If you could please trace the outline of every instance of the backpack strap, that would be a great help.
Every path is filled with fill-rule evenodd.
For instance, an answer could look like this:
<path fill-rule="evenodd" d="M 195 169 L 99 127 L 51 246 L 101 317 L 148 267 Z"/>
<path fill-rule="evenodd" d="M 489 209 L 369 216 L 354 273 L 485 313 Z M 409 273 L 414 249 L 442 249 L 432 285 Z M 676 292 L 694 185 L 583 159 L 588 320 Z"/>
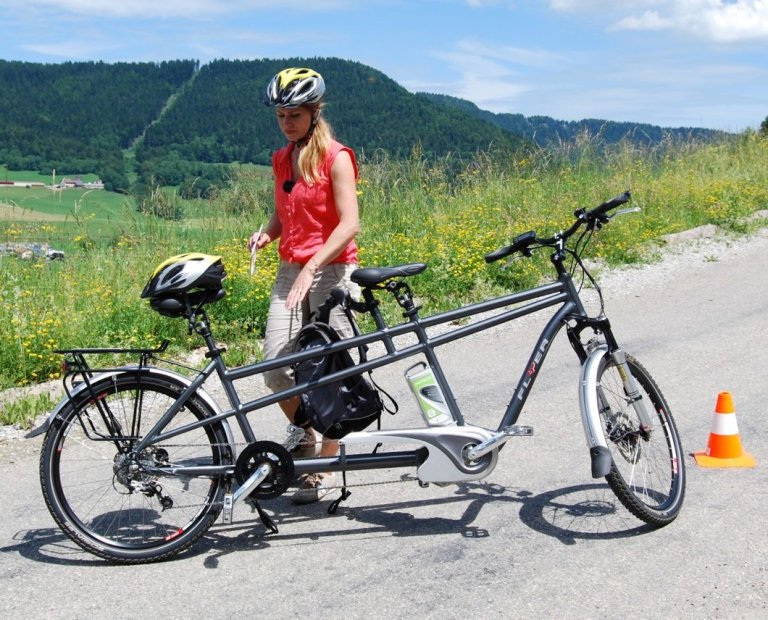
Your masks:
<path fill-rule="evenodd" d="M 382 400 L 382 405 L 385 411 L 391 415 L 395 415 L 399 410 L 399 405 L 392 396 L 377 384 L 373 378 L 372 372 L 370 369 L 368 373 L 370 381 L 377 390 L 386 396 L 390 403 L 389 407 Z M 362 335 L 350 309 L 345 306 L 344 311 L 345 315 L 350 323 L 355 336 Z M 358 347 L 360 359 L 360 363 L 367 361 L 367 357 L 368 345 L 362 345 Z"/>
<path fill-rule="evenodd" d="M 381 393 L 386 396 L 390 403 L 389 407 L 382 399 L 381 403 L 384 410 L 391 415 L 395 415 L 399 410 L 399 406 L 396 400 L 387 392 L 381 387 L 377 384 L 373 378 L 372 371 L 368 371 L 369 378 L 373 386 Z"/>

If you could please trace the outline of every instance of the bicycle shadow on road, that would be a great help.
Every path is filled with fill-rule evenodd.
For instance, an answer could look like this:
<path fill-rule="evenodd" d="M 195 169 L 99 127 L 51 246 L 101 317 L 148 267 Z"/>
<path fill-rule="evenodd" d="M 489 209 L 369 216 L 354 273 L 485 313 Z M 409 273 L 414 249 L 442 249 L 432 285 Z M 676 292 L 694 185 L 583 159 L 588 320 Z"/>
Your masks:
<path fill-rule="evenodd" d="M 285 546 L 327 544 L 348 538 L 357 540 L 380 537 L 413 537 L 455 535 L 468 539 L 485 539 L 493 536 L 493 531 L 476 523 L 485 507 L 502 502 L 520 506 L 519 521 L 533 531 L 555 538 L 568 546 L 581 540 L 620 539 L 644 534 L 655 529 L 640 523 L 620 505 L 605 484 L 574 485 L 535 495 L 529 491 L 508 489 L 500 485 L 486 482 L 473 482 L 447 486 L 445 496 L 426 499 L 364 505 L 353 505 L 354 497 L 341 505 L 335 515 L 327 515 L 328 501 L 302 507 L 293 506 L 287 496 L 262 504 L 279 527 L 279 533 L 269 533 L 257 518 L 241 520 L 232 525 L 216 525 L 190 549 L 176 556 L 178 561 L 203 556 L 205 568 L 218 568 L 218 559 L 232 553 Z M 108 563 L 82 551 L 58 529 L 54 527 L 20 531 L 14 536 L 15 544 L 0 547 L 0 553 L 16 553 L 30 560 L 49 564 L 87 566 Z M 443 516 L 460 502 L 466 504 L 457 518 Z M 417 516 L 424 511 L 442 516 Z"/>
<path fill-rule="evenodd" d="M 56 527 L 29 530 L 23 530 L 14 535 L 15 545 L 0 546 L 0 553 L 17 553 L 26 559 L 47 564 L 67 566 L 105 566 L 105 561 L 82 550 Z"/>
<path fill-rule="evenodd" d="M 652 532 L 656 529 L 641 522 L 627 511 L 618 501 L 605 483 L 595 483 L 570 486 L 542 493 L 523 502 L 519 515 L 522 522 L 533 530 L 555 538 L 567 545 L 574 545 L 579 540 L 607 540 L 628 538 Z"/>
<path fill-rule="evenodd" d="M 653 531 L 649 525 L 641 524 L 620 505 L 605 484 L 574 485 L 536 495 L 524 490 L 509 490 L 498 484 L 477 482 L 451 485 L 454 491 L 444 497 L 360 506 L 343 502 L 334 516 L 327 515 L 328 502 L 301 507 L 292 506 L 285 498 L 264 505 L 279 528 L 278 534 L 268 533 L 257 520 L 245 530 L 241 523 L 225 531 L 215 527 L 197 546 L 197 551 L 209 554 L 204 561 L 207 568 L 217 568 L 219 558 L 233 552 L 290 546 L 334 543 L 345 537 L 356 540 L 381 537 L 416 537 L 453 534 L 469 539 L 485 539 L 493 536 L 490 531 L 476 523 L 484 507 L 501 502 L 520 506 L 520 521 L 531 529 L 569 545 L 576 544 L 580 540 L 619 539 L 636 536 Z M 418 516 L 413 513 L 427 508 L 430 513 L 444 515 L 448 507 L 461 502 L 467 503 L 458 518 L 439 516 Z M 345 517 L 345 523 L 339 527 L 323 527 L 329 518 Z"/>

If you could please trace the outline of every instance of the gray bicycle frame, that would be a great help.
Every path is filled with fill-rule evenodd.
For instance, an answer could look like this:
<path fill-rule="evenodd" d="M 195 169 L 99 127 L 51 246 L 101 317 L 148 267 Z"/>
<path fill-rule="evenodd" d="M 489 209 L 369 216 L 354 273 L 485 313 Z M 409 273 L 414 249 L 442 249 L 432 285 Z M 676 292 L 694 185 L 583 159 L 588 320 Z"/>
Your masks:
<path fill-rule="evenodd" d="M 302 393 L 311 387 L 325 385 L 417 355 L 423 355 L 432 368 L 445 397 L 447 406 L 459 425 L 464 425 L 464 419 L 435 352 L 436 348 L 504 323 L 559 305 L 559 309 L 548 321 L 536 343 L 498 427 L 499 432 L 515 424 L 538 375 L 551 344 L 559 331 L 569 320 L 586 320 L 587 316 L 576 289 L 569 274 L 563 272 L 555 282 L 422 318 L 415 314 L 409 321 L 393 326 L 388 326 L 310 351 L 293 353 L 271 360 L 229 369 L 225 364 L 207 327 L 203 327 L 208 348 L 213 353 L 211 361 L 187 387 L 173 404 L 134 448 L 138 452 L 153 444 L 161 442 L 199 427 L 212 424 L 235 416 L 247 443 L 257 440 L 246 414 Z M 248 402 L 241 402 L 235 386 L 235 382 L 261 373 L 335 351 L 368 345 L 382 341 L 386 350 L 385 354 L 348 369 L 330 374 L 317 382 L 300 384 Z M 163 432 L 166 425 L 214 372 L 219 376 L 231 408 L 204 419 Z M 305 459 L 296 464 L 298 472 L 324 471 L 413 465 L 419 461 L 415 451 L 390 455 L 348 455 L 342 459 L 338 457 Z M 509 307 L 516 306 L 499 313 L 435 336 L 426 333 L 429 328 Z M 418 342 L 397 350 L 394 339 L 414 333 Z"/>

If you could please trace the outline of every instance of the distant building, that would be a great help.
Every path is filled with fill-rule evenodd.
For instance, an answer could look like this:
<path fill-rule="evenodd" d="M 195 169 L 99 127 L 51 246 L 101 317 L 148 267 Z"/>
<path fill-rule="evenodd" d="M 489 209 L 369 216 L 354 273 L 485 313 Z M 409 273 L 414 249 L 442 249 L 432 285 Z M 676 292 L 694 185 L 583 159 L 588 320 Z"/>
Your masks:
<path fill-rule="evenodd" d="M 83 182 L 81 178 L 72 179 L 68 178 L 64 178 L 60 183 L 46 186 L 53 190 L 72 189 L 76 188 L 92 190 L 104 189 L 104 185 L 102 181 L 98 180 L 91 182 Z M 45 183 L 37 181 L 0 181 L 0 188 L 7 187 L 22 187 L 27 188 L 46 187 Z"/>
<path fill-rule="evenodd" d="M 39 187 L 45 187 L 45 184 L 41 182 L 15 181 L 0 181 L 0 187 L 22 187 L 26 188 Z"/>

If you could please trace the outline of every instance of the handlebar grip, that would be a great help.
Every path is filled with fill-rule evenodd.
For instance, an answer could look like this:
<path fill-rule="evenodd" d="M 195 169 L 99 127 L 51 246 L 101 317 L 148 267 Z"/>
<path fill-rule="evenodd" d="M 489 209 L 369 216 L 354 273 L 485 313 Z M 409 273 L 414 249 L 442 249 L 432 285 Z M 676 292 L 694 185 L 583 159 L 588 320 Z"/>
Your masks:
<path fill-rule="evenodd" d="M 348 305 L 351 300 L 350 292 L 346 289 L 339 288 L 335 288 L 330 291 L 330 297 L 333 299 L 334 305 L 341 306 L 342 308 L 350 306 Z"/>
<path fill-rule="evenodd" d="M 595 216 L 599 216 L 604 214 L 608 211 L 628 202 L 631 198 L 631 194 L 629 190 L 626 190 L 623 194 L 603 203 L 591 211 L 590 213 Z"/>
<path fill-rule="evenodd" d="M 529 245 L 536 241 L 536 235 L 535 231 L 529 231 L 516 237 L 511 245 L 499 249 L 486 255 L 485 260 L 488 264 L 511 255 L 521 250 L 525 254 Z"/>

